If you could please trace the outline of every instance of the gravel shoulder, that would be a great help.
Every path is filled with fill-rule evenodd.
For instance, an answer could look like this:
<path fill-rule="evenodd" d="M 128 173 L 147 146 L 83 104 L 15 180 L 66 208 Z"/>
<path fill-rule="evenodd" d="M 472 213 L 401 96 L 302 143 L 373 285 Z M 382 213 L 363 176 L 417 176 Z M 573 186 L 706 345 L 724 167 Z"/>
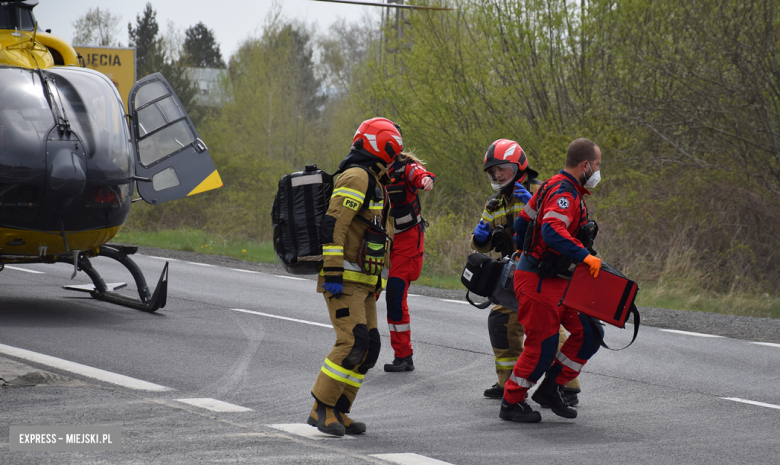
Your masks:
<path fill-rule="evenodd" d="M 780 343 L 780 319 L 748 317 L 703 312 L 674 310 L 649 307 L 639 307 L 642 325 L 668 329 L 696 332 L 752 341 Z M 282 275 L 289 275 L 280 264 L 276 264 L 249 262 L 230 257 L 175 250 L 139 247 L 140 254 L 204 263 L 214 265 Z M 465 301 L 465 290 L 451 290 L 434 288 L 412 284 L 410 288 L 410 293 L 433 297 Z"/>

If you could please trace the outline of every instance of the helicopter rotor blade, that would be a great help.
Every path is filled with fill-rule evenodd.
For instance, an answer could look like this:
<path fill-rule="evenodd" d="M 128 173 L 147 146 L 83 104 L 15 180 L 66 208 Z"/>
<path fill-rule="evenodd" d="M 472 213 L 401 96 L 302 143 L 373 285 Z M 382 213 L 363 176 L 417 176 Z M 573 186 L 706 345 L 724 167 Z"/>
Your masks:
<path fill-rule="evenodd" d="M 399 9 L 422 10 L 430 10 L 437 11 L 454 10 L 454 8 L 421 6 L 397 4 L 368 2 L 349 0 L 313 0 L 317 1 L 359 5 L 370 6 L 374 6 Z"/>

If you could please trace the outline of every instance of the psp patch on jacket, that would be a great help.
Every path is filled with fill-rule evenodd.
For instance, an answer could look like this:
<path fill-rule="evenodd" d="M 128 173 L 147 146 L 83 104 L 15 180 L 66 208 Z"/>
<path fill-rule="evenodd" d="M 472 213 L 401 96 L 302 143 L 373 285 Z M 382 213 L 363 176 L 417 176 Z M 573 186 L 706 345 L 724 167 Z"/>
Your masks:
<path fill-rule="evenodd" d="M 361 204 L 355 201 L 348 198 L 345 198 L 343 204 L 346 207 L 351 209 L 355 211 L 358 211 L 361 205 Z"/>

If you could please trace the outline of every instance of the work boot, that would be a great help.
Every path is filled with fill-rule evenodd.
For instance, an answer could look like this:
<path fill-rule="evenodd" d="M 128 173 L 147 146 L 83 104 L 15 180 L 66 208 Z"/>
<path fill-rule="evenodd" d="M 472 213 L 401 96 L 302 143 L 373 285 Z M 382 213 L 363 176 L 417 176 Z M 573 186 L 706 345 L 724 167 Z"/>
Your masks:
<path fill-rule="evenodd" d="M 499 416 L 502 419 L 511 421 L 528 423 L 541 422 L 541 414 L 530 407 L 526 401 L 522 401 L 514 404 L 509 403 L 506 400 L 502 400 Z"/>
<path fill-rule="evenodd" d="M 503 398 L 504 391 L 504 387 L 500 386 L 497 382 L 492 387 L 485 390 L 484 395 L 485 397 L 495 399 L 499 399 Z"/>
<path fill-rule="evenodd" d="M 569 407 L 574 407 L 579 404 L 578 395 L 579 390 L 572 390 L 574 389 L 564 387 L 563 390 L 564 399 Z"/>
<path fill-rule="evenodd" d="M 415 367 L 414 368 L 412 357 L 414 356 L 410 355 L 404 358 L 399 358 L 395 357 L 392 363 L 384 365 L 384 372 L 398 372 L 413 371 Z"/>
<path fill-rule="evenodd" d="M 344 436 L 346 427 L 341 422 L 335 410 L 322 404 L 317 401 L 316 400 L 307 422 L 310 426 L 316 426 L 318 430 L 324 433 L 339 436 Z"/>
<path fill-rule="evenodd" d="M 557 415 L 566 418 L 577 418 L 577 411 L 566 403 L 563 391 L 563 387 L 557 384 L 546 376 L 545 378 L 536 390 L 532 396 L 533 400 L 541 405 L 545 404 Z"/>
<path fill-rule="evenodd" d="M 366 427 L 365 423 L 355 421 L 348 417 L 345 413 L 336 411 L 336 414 L 339 418 L 340 422 L 344 425 L 346 434 L 361 434 L 366 431 Z"/>
<path fill-rule="evenodd" d="M 574 391 L 564 387 L 563 392 L 564 400 L 568 406 L 573 407 L 577 406 L 579 404 L 578 395 L 578 391 Z M 550 408 L 549 404 L 542 400 L 542 402 L 538 402 L 541 408 Z"/>

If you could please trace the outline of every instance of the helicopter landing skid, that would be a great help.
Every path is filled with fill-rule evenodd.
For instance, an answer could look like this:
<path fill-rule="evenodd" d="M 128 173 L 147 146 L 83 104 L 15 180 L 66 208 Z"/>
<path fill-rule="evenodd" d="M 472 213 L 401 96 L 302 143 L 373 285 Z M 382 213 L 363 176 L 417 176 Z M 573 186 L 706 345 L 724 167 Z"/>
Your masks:
<path fill-rule="evenodd" d="M 125 286 L 118 286 L 114 283 L 107 285 L 95 269 L 86 255 L 80 254 L 78 258 L 78 269 L 85 272 L 94 283 L 94 288 L 73 289 L 77 286 L 62 286 L 67 289 L 90 292 L 91 296 L 96 299 L 128 307 L 147 312 L 154 312 L 166 305 L 167 297 L 168 273 L 168 263 L 166 262 L 153 294 L 151 294 L 143 274 L 138 266 L 129 256 L 137 251 L 137 247 L 111 244 L 113 245 L 104 245 L 99 248 L 98 256 L 104 256 L 116 260 L 128 269 L 134 278 L 139 295 L 139 299 L 134 298 L 113 292 L 114 290 Z"/>

